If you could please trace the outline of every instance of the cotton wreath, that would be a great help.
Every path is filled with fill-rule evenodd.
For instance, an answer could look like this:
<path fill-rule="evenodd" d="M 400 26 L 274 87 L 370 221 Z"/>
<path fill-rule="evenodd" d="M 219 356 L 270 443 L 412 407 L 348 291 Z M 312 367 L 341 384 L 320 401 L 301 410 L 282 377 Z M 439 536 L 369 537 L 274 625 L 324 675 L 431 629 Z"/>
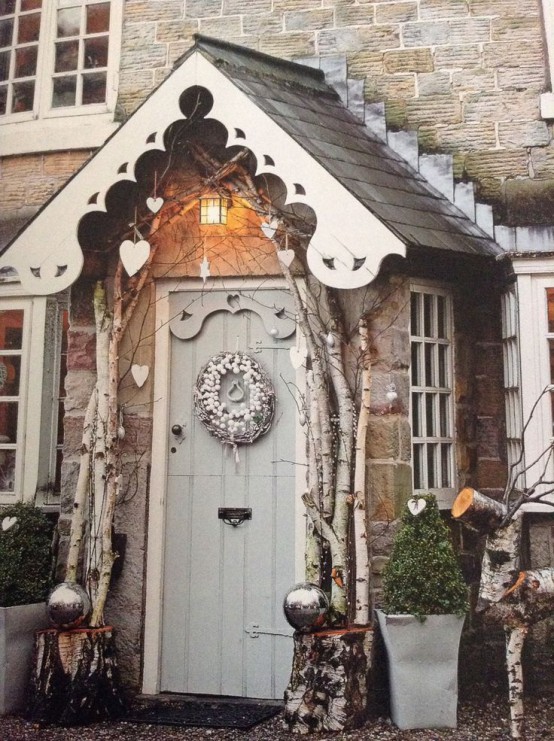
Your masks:
<path fill-rule="evenodd" d="M 195 413 L 211 434 L 222 442 L 234 446 L 251 443 L 269 430 L 274 413 L 275 403 L 275 395 L 271 381 L 266 373 L 256 360 L 246 353 L 235 350 L 235 352 L 223 352 L 213 356 L 200 372 L 194 390 L 194 401 Z M 228 402 L 221 398 L 226 393 Z"/>

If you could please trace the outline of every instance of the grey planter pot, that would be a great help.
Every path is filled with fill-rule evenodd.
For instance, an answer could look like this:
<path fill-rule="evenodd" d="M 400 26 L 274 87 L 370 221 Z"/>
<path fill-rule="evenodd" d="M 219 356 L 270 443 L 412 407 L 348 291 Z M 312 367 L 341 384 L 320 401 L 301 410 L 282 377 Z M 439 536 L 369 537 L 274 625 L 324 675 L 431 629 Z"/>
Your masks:
<path fill-rule="evenodd" d="M 429 615 L 423 623 L 411 615 L 389 615 L 380 610 L 376 611 L 388 656 L 391 709 L 391 720 L 401 729 L 457 727 L 458 675 L 458 653 L 464 618 L 453 615 Z"/>
<path fill-rule="evenodd" d="M 48 626 L 46 607 L 45 603 L 0 608 L 0 715 L 6 715 L 25 708 L 27 688 L 31 672 L 35 631 Z"/>

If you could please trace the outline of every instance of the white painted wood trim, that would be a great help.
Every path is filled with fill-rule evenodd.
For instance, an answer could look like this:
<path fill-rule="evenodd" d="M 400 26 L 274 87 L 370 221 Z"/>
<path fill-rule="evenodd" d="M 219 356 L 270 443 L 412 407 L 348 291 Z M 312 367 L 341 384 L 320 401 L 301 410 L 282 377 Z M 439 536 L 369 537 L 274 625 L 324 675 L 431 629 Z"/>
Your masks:
<path fill-rule="evenodd" d="M 29 299 L 20 297 L 13 286 L 0 300 L 0 310 L 24 310 L 21 360 L 18 417 L 18 432 L 16 440 L 17 453 L 16 457 L 15 488 L 13 494 L 0 494 L 0 503 L 12 503 L 19 500 L 34 501 L 37 487 L 40 450 L 42 397 L 43 389 L 42 380 L 43 374 L 46 314 L 46 298 Z"/>
<path fill-rule="evenodd" d="M 151 695 L 160 693 L 161 638 L 163 593 L 163 559 L 165 535 L 165 514 L 167 478 L 170 372 L 170 357 L 171 341 L 169 327 L 169 298 L 172 291 L 197 291 L 204 286 L 201 279 L 186 280 L 168 280 L 156 282 L 156 325 L 155 341 L 152 464 L 150 480 L 150 498 L 148 510 L 148 537 L 146 579 L 145 620 L 142 693 Z M 301 496 L 306 487 L 306 481 L 304 433 L 297 420 L 297 452 L 299 465 L 296 473 L 295 542 L 295 573 L 297 581 L 304 581 L 304 553 L 306 518 Z M 214 280 L 210 282 L 210 289 L 232 290 L 259 287 L 286 290 L 286 283 L 280 278 L 246 280 L 240 277 Z M 301 367 L 296 376 L 299 389 L 303 389 L 304 371 Z"/>
<path fill-rule="evenodd" d="M 550 366 L 547 337 L 548 328 L 545 289 L 554 286 L 554 271 L 543 272 L 547 264 L 553 265 L 551 260 L 542 262 L 543 270 L 541 275 L 537 269 L 539 265 L 535 262 L 528 266 L 530 272 L 525 272 L 522 263 L 517 266 L 518 306 L 518 333 L 520 345 L 521 369 L 521 392 L 523 424 L 528 420 L 533 406 L 543 390 L 550 382 Z M 536 460 L 552 439 L 552 424 L 549 394 L 543 397 L 527 427 L 525 438 L 525 454 L 527 462 Z M 535 466 L 526 473 L 525 485 L 529 486 L 537 476 L 542 466 Z M 527 506 L 525 510 L 552 512 L 552 508 L 547 505 L 534 505 Z M 549 463 L 550 479 L 554 476 L 554 462 Z"/>
<path fill-rule="evenodd" d="M 44 353 L 47 303 L 45 298 L 35 298 L 32 303 L 29 319 L 30 323 L 29 332 L 29 351 L 27 359 L 28 367 L 20 382 L 26 384 L 27 392 L 25 400 L 26 407 L 24 411 L 25 427 L 25 442 L 21 458 L 24 463 L 24 468 L 22 478 L 22 500 L 27 501 L 34 501 L 37 487 L 41 437 L 41 416 L 43 389 Z"/>
<path fill-rule="evenodd" d="M 143 690 L 144 694 L 158 694 L 160 685 L 161 624 L 163 597 L 163 548 L 165 525 L 165 507 L 167 484 L 167 432 L 169 416 L 169 385 L 170 355 L 169 310 L 169 287 L 159 282 L 156 287 L 155 352 L 153 423 L 152 430 L 152 463 L 150 481 L 150 494 L 148 510 L 148 537 L 146 581 L 145 628 L 144 637 Z"/>
<path fill-rule="evenodd" d="M 38 152 L 42 153 L 69 150 L 93 150 L 101 146 L 111 134 L 115 132 L 120 124 L 113 123 L 113 114 L 104 113 L 53 119 L 39 119 L 15 123 L 5 124 L 0 130 L 0 156 L 8 156 Z"/>
<path fill-rule="evenodd" d="M 220 121 L 227 131 L 227 146 L 243 145 L 254 153 L 258 166 L 257 175 L 268 173 L 277 175 L 285 184 L 288 202 L 307 203 L 316 213 L 317 226 L 307 250 L 307 261 L 312 273 L 324 283 L 339 288 L 354 288 L 369 284 L 378 273 L 382 260 L 389 254 L 405 255 L 405 245 L 335 178 L 200 52 L 196 50 L 164 81 L 94 157 L 69 181 L 55 198 L 28 225 L 0 258 L 0 266 L 16 268 L 21 282 L 32 295 L 51 294 L 67 288 L 76 280 L 82 269 L 83 255 L 77 236 L 77 226 L 85 213 L 106 211 L 105 198 L 110 187 L 120 180 L 134 180 L 135 163 L 143 153 L 152 149 L 165 150 L 164 135 L 169 126 L 185 117 L 178 103 L 183 90 L 194 85 L 205 86 L 215 101 L 208 117 Z M 297 194 L 296 184 L 299 179 L 306 194 Z M 332 257 L 336 269 L 330 269 L 326 261 Z M 45 252 L 44 234 L 51 235 Z M 269 152 L 274 165 L 265 164 Z M 355 270 L 357 259 L 365 261 Z"/>

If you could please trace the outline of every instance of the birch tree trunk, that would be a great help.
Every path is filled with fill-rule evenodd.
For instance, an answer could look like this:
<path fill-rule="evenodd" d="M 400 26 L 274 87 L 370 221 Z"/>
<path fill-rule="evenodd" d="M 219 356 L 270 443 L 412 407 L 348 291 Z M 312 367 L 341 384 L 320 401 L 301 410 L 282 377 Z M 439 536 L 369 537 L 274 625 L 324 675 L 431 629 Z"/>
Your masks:
<path fill-rule="evenodd" d="M 360 344 L 362 368 L 361 396 L 356 437 L 354 476 L 354 538 L 355 560 L 355 581 L 354 624 L 363 625 L 369 623 L 369 604 L 370 572 L 369 549 L 367 527 L 366 488 L 366 455 L 367 434 L 370 412 L 371 374 L 371 361 L 368 350 L 368 330 L 366 320 L 362 319 L 359 323 Z"/>
<path fill-rule="evenodd" d="M 316 498 L 316 506 L 321 509 L 320 496 L 321 492 L 319 471 L 320 472 L 318 445 L 320 430 L 318 406 L 314 397 L 313 380 L 313 371 L 306 371 L 307 399 L 306 406 L 309 412 L 306 422 L 308 433 L 307 445 L 308 451 L 308 471 L 307 475 L 308 491 L 313 493 Z M 306 527 L 305 570 L 306 580 L 320 586 L 322 581 L 321 564 L 322 555 L 321 538 L 312 519 L 308 515 Z"/>
<path fill-rule="evenodd" d="M 113 632 L 111 628 L 61 630 L 54 629 L 38 631 L 35 636 L 35 660 L 29 688 L 28 707 L 26 717 L 34 723 L 52 723 L 64 726 L 83 725 L 96 721 L 119 718 L 125 711 L 124 699 L 119 685 Z"/>
<path fill-rule="evenodd" d="M 112 316 L 108 310 L 105 289 L 101 282 L 97 282 L 94 293 L 94 312 L 96 328 L 96 367 L 97 371 L 96 390 L 96 410 L 92 446 L 92 494 L 90 504 L 90 527 L 87 584 L 93 606 L 96 602 L 101 558 L 100 523 L 103 509 L 106 483 L 106 444 L 109 409 L 109 394 L 107 374 L 110 340 L 112 325 Z"/>
<path fill-rule="evenodd" d="M 353 457 L 354 401 L 351 389 L 347 379 L 343 355 L 346 344 L 335 298 L 324 285 L 322 290 L 330 307 L 332 318 L 331 331 L 327 335 L 325 344 L 328 357 L 328 366 L 337 404 L 338 417 L 336 426 L 337 444 L 335 471 L 335 482 L 333 516 L 331 524 L 341 548 L 340 555 L 333 563 L 333 581 L 332 604 L 340 615 L 347 615 L 347 591 L 349 587 L 350 578 L 348 567 L 348 539 L 349 525 L 354 499 L 352 495 Z"/>
<path fill-rule="evenodd" d="M 503 626 L 506 637 L 506 661 L 509 691 L 511 738 L 516 739 L 525 739 L 524 716 L 522 653 L 529 626 L 538 619 L 551 613 L 554 602 L 554 569 L 520 572 L 521 527 L 521 517 L 516 517 L 503 524 L 507 516 L 507 510 L 505 506 L 471 489 L 464 489 L 458 496 L 452 509 L 453 516 L 487 535 L 483 560 L 477 610 L 482 612 L 487 620 Z"/>
<path fill-rule="evenodd" d="M 314 633 L 295 633 L 294 661 L 290 681 L 285 694 L 285 723 L 292 732 L 302 734 L 326 731 L 342 731 L 360 727 L 366 718 L 369 699 L 369 680 L 371 667 L 372 633 L 370 628 L 356 628 L 322 631 Z"/>
<path fill-rule="evenodd" d="M 90 622 L 91 627 L 97 627 L 103 624 L 103 614 L 109 588 L 112 568 L 115 557 L 112 548 L 112 533 L 114 514 L 120 483 L 120 475 L 118 463 L 118 444 L 119 440 L 117 432 L 119 419 L 118 394 L 119 380 L 119 351 L 123 330 L 122 283 L 122 265 L 119 261 L 116 271 L 114 282 L 113 316 L 109 338 L 107 362 L 103 367 L 99 367 L 97 371 L 99 375 L 107 374 L 106 392 L 107 402 L 104 448 L 104 497 L 101 524 L 101 553 L 98 588 Z"/>
<path fill-rule="evenodd" d="M 528 628 L 522 624 L 511 627 L 505 626 L 506 644 L 506 657 L 508 676 L 510 715 L 510 729 L 512 739 L 525 739 L 524 718 L 522 654 Z"/>
<path fill-rule="evenodd" d="M 93 429 L 97 406 L 97 390 L 95 386 L 89 400 L 85 416 L 78 477 L 73 504 L 65 580 L 76 583 L 80 555 L 81 555 L 85 530 L 87 498 L 89 494 L 92 443 Z"/>

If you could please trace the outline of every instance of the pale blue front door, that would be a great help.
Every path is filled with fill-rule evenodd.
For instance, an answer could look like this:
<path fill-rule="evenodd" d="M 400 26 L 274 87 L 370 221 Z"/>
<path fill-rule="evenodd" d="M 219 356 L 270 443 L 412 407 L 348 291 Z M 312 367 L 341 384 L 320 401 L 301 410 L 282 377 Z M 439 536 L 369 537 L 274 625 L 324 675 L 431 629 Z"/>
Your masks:
<path fill-rule="evenodd" d="M 292 653 L 291 630 L 283 618 L 282 602 L 285 592 L 294 582 L 296 442 L 295 372 L 288 353 L 295 334 L 283 339 L 275 338 L 271 312 L 274 305 L 277 325 L 283 318 L 284 299 L 290 317 L 290 298 L 280 292 L 266 290 L 253 292 L 223 291 L 204 296 L 186 291 L 173 294 L 170 301 L 172 317 L 169 450 L 164 564 L 161 691 L 268 698 L 282 697 L 290 673 Z M 240 446 L 236 457 L 234 450 L 211 435 L 193 411 L 193 389 L 200 371 L 211 358 L 224 350 L 246 352 L 264 368 L 272 380 L 276 396 L 275 414 L 269 431 L 249 445 Z M 251 511 L 251 519 L 235 527 L 219 518 L 219 508 L 241 508 Z M 181 337 L 196 319 L 201 312 L 202 328 L 192 337 Z"/>

